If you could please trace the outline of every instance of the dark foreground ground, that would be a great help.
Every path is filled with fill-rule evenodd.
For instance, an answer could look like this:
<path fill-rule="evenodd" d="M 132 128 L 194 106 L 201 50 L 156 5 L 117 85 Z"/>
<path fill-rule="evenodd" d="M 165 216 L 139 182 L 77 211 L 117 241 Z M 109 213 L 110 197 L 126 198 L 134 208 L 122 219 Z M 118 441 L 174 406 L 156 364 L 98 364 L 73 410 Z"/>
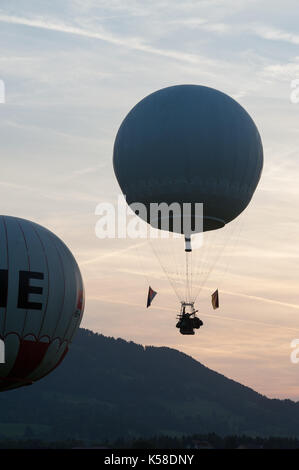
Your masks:
<path fill-rule="evenodd" d="M 105 445 L 116 442 L 118 446 L 141 447 L 159 446 L 172 448 L 189 446 L 236 447 L 241 445 L 256 446 L 299 446 L 291 439 L 299 437 L 299 403 L 288 400 L 270 399 L 206 367 L 191 357 L 176 350 L 165 347 L 144 346 L 118 339 L 110 338 L 81 328 L 64 361 L 53 373 L 33 385 L 10 391 L 0 393 L 0 446 L 44 446 L 47 441 L 53 446 Z M 171 436 L 158 440 L 154 440 L 151 436 Z M 182 438 L 195 435 L 199 438 Z M 243 435 L 248 437 L 225 437 Z M 267 436 L 273 436 L 269 441 Z"/>
<path fill-rule="evenodd" d="M 299 439 L 271 437 L 267 438 L 251 438 L 247 436 L 230 436 L 222 437 L 215 434 L 201 435 L 187 436 L 180 438 L 172 438 L 168 436 L 163 436 L 146 439 L 135 439 L 128 441 L 120 439 L 114 442 L 103 441 L 90 443 L 85 441 L 72 440 L 47 442 L 36 439 L 28 439 L 16 440 L 8 439 L 0 441 L 0 449 L 299 449 Z"/>

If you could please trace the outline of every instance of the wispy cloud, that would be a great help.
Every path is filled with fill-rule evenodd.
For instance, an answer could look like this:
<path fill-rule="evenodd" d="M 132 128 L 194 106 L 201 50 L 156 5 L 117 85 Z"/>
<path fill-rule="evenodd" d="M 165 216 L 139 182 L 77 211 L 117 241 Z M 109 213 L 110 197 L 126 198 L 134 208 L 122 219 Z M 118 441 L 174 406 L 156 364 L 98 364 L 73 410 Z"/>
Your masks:
<path fill-rule="evenodd" d="M 41 198 L 48 199 L 56 201 L 85 201 L 95 204 L 98 202 L 98 198 L 94 197 L 87 193 L 77 191 L 73 191 L 67 192 L 66 191 L 46 190 L 42 187 L 38 187 L 28 186 L 12 182 L 4 181 L 0 181 L 0 187 L 6 188 L 14 191 L 14 192 L 18 191 L 22 194 L 26 193 L 32 193 L 35 198 Z"/>
<path fill-rule="evenodd" d="M 233 33 L 233 29 L 230 24 L 222 23 L 212 22 L 206 19 L 198 17 L 192 17 L 188 18 L 182 18 L 168 21 L 168 26 L 172 25 L 176 25 L 178 27 L 183 27 L 191 29 L 201 29 L 205 31 L 217 33 L 221 34 L 228 33 Z"/>
<path fill-rule="evenodd" d="M 227 291 L 223 290 L 222 292 L 225 294 L 240 297 L 258 301 L 269 303 L 294 309 L 299 310 L 299 304 L 294 304 L 280 301 L 273 299 L 268 298 L 259 296 L 250 295 L 242 293 Z"/>
<path fill-rule="evenodd" d="M 299 75 L 299 57 L 295 57 L 292 61 L 290 61 L 282 63 L 277 63 L 266 66 L 265 67 L 263 72 L 265 76 L 269 76 L 275 79 L 280 79 L 278 80 L 285 79 L 290 81 L 290 80 Z"/>
<path fill-rule="evenodd" d="M 120 250 L 107 252 L 106 253 L 102 253 L 99 255 L 89 259 L 81 263 L 81 265 L 86 265 L 93 264 L 108 258 L 115 258 L 120 259 L 120 257 L 124 254 L 141 247 L 147 243 L 145 242 L 141 242 L 143 243 L 138 243 L 125 248 Z"/>
<path fill-rule="evenodd" d="M 266 25 L 253 25 L 250 28 L 256 35 L 264 39 L 265 39 L 273 41 L 282 41 L 297 45 L 299 44 L 299 35 L 295 33 L 290 32 L 279 29 L 274 28 Z"/>
<path fill-rule="evenodd" d="M 201 62 L 200 57 L 196 55 L 178 51 L 165 49 L 157 48 L 145 43 L 141 38 L 119 37 L 113 35 L 107 31 L 105 31 L 103 27 L 99 27 L 97 31 L 91 31 L 82 28 L 43 18 L 31 19 L 21 17 L 2 15 L 0 15 L 0 22 L 48 30 L 85 37 L 86 38 L 96 39 L 118 46 L 143 52 L 162 56 L 182 61 L 196 64 Z"/>
<path fill-rule="evenodd" d="M 63 174 L 59 181 L 63 181 L 65 182 L 76 179 L 81 177 L 92 173 L 92 174 L 97 173 L 101 170 L 103 170 L 106 166 L 107 168 L 108 163 L 107 160 L 96 165 L 89 167 L 82 168 L 75 170 L 68 175 L 64 175 Z"/>

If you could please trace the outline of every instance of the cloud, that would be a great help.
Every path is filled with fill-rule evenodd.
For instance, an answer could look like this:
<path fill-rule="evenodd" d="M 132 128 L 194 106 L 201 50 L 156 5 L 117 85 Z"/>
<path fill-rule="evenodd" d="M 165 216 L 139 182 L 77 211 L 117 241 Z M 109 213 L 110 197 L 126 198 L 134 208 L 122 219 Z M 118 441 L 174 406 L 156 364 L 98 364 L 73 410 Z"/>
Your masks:
<path fill-rule="evenodd" d="M 120 250 L 103 253 L 98 256 L 96 256 L 81 263 L 81 265 L 86 265 L 93 264 L 108 258 L 115 258 L 119 260 L 122 255 L 127 253 L 146 244 L 146 242 L 142 242 L 144 243 L 139 243 L 135 244 Z"/>
<path fill-rule="evenodd" d="M 295 304 L 274 300 L 276 299 L 271 299 L 269 298 L 251 295 L 246 294 L 242 293 L 227 291 L 224 290 L 223 293 L 229 295 L 246 298 L 248 299 L 255 300 L 263 302 L 270 303 L 277 305 L 295 309 L 299 310 L 299 304 Z"/>
<path fill-rule="evenodd" d="M 191 17 L 189 18 L 183 18 L 172 20 L 167 23 L 168 26 L 175 25 L 179 27 L 183 27 L 193 29 L 201 29 L 205 31 L 222 34 L 227 33 L 233 33 L 233 29 L 231 25 L 225 23 L 221 23 L 211 22 L 209 20 L 198 17 Z"/>
<path fill-rule="evenodd" d="M 252 25 L 249 29 L 253 31 L 256 35 L 264 39 L 270 40 L 273 41 L 282 41 L 297 45 L 299 44 L 299 35 L 294 33 L 278 29 L 273 28 L 269 26 L 263 25 Z"/>
<path fill-rule="evenodd" d="M 89 167 L 82 168 L 75 170 L 68 175 L 62 175 L 62 177 L 58 179 L 60 180 L 58 181 L 63 181 L 65 182 L 76 179 L 81 178 L 81 177 L 92 173 L 92 174 L 97 173 L 101 170 L 102 170 L 108 166 L 108 162 L 104 161 L 96 165 Z"/>
<path fill-rule="evenodd" d="M 195 64 L 201 62 L 200 57 L 196 55 L 178 51 L 156 48 L 146 43 L 140 38 L 129 38 L 119 37 L 105 31 L 103 27 L 98 27 L 99 31 L 90 31 L 82 28 L 43 18 L 34 19 L 30 19 L 14 16 L 0 15 L 0 22 L 48 30 L 85 37 L 86 38 L 96 39 L 118 46 L 139 51 L 162 56 L 177 60 Z"/>
<path fill-rule="evenodd" d="M 285 79 L 290 81 L 299 75 L 299 57 L 296 57 L 291 61 L 283 63 L 277 63 L 269 65 L 264 67 L 263 73 L 265 76 L 269 76 L 275 79 Z"/>
<path fill-rule="evenodd" d="M 28 186 L 12 182 L 4 181 L 0 181 L 0 187 L 4 188 L 8 190 L 13 190 L 15 196 L 16 195 L 16 191 L 28 195 L 28 193 L 32 193 L 34 198 L 43 199 L 48 199 L 53 200 L 58 202 L 67 201 L 72 201 L 70 202 L 79 201 L 85 201 L 95 204 L 99 201 L 96 197 L 92 197 L 89 193 L 86 193 L 78 191 L 74 191 L 67 192 L 62 190 L 60 191 L 53 190 L 51 191 L 42 187 Z"/>

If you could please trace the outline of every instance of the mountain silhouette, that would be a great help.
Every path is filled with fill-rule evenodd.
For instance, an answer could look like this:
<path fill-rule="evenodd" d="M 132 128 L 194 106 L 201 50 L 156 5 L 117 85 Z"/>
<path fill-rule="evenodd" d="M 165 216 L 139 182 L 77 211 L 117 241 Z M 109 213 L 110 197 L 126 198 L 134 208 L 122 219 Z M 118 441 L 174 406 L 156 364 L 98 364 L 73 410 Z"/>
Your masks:
<path fill-rule="evenodd" d="M 298 436 L 299 404 L 289 400 L 270 399 L 208 368 L 184 353 L 165 347 L 142 346 L 122 339 L 115 339 L 81 328 L 77 334 L 69 352 L 62 364 L 48 376 L 33 385 L 0 394 L 0 437 L 30 435 L 39 438 L 56 440 L 69 438 L 95 440 L 141 437 L 163 434 L 172 435 L 216 433 L 220 435 L 241 434 L 264 436 Z"/>

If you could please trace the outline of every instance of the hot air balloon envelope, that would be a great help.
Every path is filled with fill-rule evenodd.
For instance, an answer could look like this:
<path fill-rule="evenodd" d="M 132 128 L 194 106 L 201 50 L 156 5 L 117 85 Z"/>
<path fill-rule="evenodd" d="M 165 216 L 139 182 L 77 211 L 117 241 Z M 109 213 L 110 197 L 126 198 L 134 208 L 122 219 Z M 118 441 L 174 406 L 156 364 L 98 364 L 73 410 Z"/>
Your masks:
<path fill-rule="evenodd" d="M 233 99 L 221 92 L 211 88 L 195 85 L 179 85 L 162 89 L 151 94 L 139 102 L 128 114 L 120 126 L 115 140 L 113 160 L 115 173 L 120 186 L 129 204 L 140 202 L 147 207 L 147 222 L 151 223 L 149 207 L 150 203 L 203 203 L 203 231 L 218 229 L 235 218 L 248 206 L 260 178 L 263 164 L 263 152 L 261 140 L 258 130 L 248 113 Z"/>
<path fill-rule="evenodd" d="M 20 218 L 5 216 L 0 216 L 0 338 L 4 340 L 5 352 L 5 363 L 0 364 L 0 391 L 18 387 L 30 384 L 48 374 L 62 361 L 66 354 L 70 343 L 81 321 L 84 308 L 84 291 L 82 279 L 78 266 L 72 254 L 63 242 L 54 234 L 40 225 Z"/>

